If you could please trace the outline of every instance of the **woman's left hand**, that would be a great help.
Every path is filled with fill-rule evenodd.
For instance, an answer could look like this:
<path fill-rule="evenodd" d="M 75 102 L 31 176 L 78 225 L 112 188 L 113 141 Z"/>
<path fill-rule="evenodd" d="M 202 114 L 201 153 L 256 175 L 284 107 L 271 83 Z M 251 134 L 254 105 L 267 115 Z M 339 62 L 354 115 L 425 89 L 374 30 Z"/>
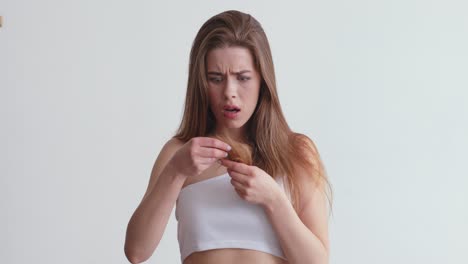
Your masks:
<path fill-rule="evenodd" d="M 250 166 L 246 164 L 232 161 L 227 159 L 221 159 L 221 164 L 226 167 L 231 179 L 231 184 L 234 186 L 235 190 L 241 198 L 249 202 L 262 205 L 264 207 L 270 206 L 275 202 L 278 197 L 278 195 L 281 191 L 280 187 L 276 181 L 266 172 L 256 166 Z"/>

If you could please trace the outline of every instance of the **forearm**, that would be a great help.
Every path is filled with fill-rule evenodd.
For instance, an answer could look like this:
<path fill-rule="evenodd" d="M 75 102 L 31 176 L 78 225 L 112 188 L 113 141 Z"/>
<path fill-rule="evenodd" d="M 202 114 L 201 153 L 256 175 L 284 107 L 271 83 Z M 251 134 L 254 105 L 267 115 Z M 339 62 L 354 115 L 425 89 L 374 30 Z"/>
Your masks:
<path fill-rule="evenodd" d="M 292 205 L 284 194 L 282 192 L 273 203 L 265 207 L 265 211 L 277 235 L 284 253 L 290 264 L 327 264 L 329 260 L 327 251 L 320 239 L 303 223 L 297 214 Z"/>
<path fill-rule="evenodd" d="M 132 216 L 127 227 L 125 246 L 125 252 L 127 256 L 132 263 L 139 263 L 148 259 L 153 253 L 161 239 L 178 196 L 185 180 L 185 176 L 177 175 L 170 165 L 166 167 L 159 176 L 157 181 L 150 193 L 141 203 Z"/>

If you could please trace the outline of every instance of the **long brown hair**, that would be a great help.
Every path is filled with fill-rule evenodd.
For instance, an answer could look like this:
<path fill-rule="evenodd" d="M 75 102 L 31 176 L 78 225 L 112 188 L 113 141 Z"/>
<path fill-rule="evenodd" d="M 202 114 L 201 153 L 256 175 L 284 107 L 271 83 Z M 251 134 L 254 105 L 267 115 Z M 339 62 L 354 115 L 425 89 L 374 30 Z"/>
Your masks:
<path fill-rule="evenodd" d="M 246 124 L 248 143 L 252 150 L 252 160 L 254 165 L 262 169 L 274 178 L 285 175 L 287 179 L 287 185 L 290 191 L 294 209 L 298 212 L 301 207 L 301 202 L 299 198 L 299 185 L 293 176 L 300 171 L 300 166 L 307 171 L 318 190 L 325 191 L 324 187 L 328 187 L 327 196 L 331 210 L 332 189 L 316 146 L 310 138 L 303 134 L 293 132 L 288 125 L 283 114 L 278 97 L 273 62 L 269 44 L 265 33 L 259 22 L 249 14 L 233 10 L 229 10 L 213 16 L 203 24 L 196 36 L 190 53 L 189 72 L 183 118 L 174 138 L 186 142 L 194 137 L 207 136 L 213 132 L 216 127 L 216 120 L 209 107 L 206 74 L 206 56 L 211 49 L 235 46 L 248 48 L 253 56 L 255 66 L 262 78 L 259 97 L 256 108 L 252 116 Z"/>

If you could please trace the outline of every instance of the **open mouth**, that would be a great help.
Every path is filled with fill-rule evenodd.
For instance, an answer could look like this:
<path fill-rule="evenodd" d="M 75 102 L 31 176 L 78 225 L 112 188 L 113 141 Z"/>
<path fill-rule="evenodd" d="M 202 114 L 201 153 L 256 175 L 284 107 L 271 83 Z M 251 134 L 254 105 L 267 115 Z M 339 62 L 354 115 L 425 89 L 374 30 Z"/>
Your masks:
<path fill-rule="evenodd" d="M 223 111 L 234 113 L 236 113 L 240 111 L 240 109 L 226 109 Z"/>
<path fill-rule="evenodd" d="M 223 110 L 226 112 L 232 113 L 236 113 L 240 111 L 240 108 L 238 106 L 234 105 L 225 105 Z"/>

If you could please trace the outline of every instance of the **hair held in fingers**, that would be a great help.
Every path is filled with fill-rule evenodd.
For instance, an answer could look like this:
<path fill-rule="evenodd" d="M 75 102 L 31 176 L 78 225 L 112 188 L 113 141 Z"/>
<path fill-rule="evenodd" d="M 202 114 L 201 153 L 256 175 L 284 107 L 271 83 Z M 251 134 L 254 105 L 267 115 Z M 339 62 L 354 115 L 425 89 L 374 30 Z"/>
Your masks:
<path fill-rule="evenodd" d="M 253 164 L 252 152 L 250 146 L 244 143 L 239 142 L 234 140 L 227 136 L 221 135 L 212 136 L 226 143 L 232 147 L 230 151 L 228 151 L 228 155 L 227 159 L 237 162 L 243 163 L 249 165 L 249 166 Z"/>

